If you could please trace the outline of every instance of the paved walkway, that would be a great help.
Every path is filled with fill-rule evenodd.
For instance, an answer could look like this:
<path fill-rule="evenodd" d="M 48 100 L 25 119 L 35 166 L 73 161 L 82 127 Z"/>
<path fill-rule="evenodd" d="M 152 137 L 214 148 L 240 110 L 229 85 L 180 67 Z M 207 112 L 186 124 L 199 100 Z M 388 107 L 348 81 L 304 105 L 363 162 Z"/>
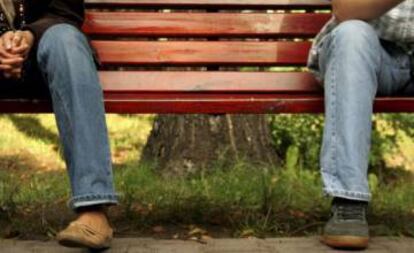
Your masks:
<path fill-rule="evenodd" d="M 342 252 L 344 251 L 332 250 L 320 244 L 317 238 L 312 237 L 310 238 L 300 238 L 257 239 L 213 239 L 209 240 L 204 244 L 192 241 L 170 240 L 160 240 L 140 238 L 115 239 L 112 249 L 103 252 L 112 253 L 210 253 L 289 253 L 313 253 L 336 252 Z M 87 250 L 75 249 L 69 249 L 58 246 L 55 242 L 25 241 L 0 240 L 0 253 L 24 253 L 28 252 L 33 253 L 73 253 L 88 252 Z M 374 238 L 371 243 L 369 249 L 363 252 L 394 253 L 414 253 L 414 239 L 404 238 Z"/>

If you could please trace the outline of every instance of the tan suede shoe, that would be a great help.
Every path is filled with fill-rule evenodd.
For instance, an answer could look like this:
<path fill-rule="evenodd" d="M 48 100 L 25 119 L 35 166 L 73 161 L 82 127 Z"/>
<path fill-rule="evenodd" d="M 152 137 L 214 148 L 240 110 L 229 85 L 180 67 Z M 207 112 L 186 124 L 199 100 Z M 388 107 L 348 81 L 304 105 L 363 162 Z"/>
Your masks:
<path fill-rule="evenodd" d="M 74 221 L 65 229 L 59 233 L 56 238 L 59 244 L 63 246 L 70 247 L 86 248 L 97 249 L 102 249 L 109 248 L 113 237 L 113 230 L 110 228 L 100 228 L 103 230 L 98 231 L 88 225 L 81 223 L 77 221 Z"/>

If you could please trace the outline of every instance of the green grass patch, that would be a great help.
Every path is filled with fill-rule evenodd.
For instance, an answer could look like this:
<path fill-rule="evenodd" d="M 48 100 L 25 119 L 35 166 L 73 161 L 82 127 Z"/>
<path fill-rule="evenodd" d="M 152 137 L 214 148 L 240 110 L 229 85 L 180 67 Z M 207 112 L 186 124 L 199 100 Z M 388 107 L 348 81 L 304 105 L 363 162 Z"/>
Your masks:
<path fill-rule="evenodd" d="M 185 178 L 164 177 L 153 170 L 153 166 L 138 164 L 138 158 L 151 128 L 153 116 L 107 115 L 110 136 L 116 188 L 120 195 L 121 205 L 111 208 L 110 213 L 118 235 L 154 235 L 153 228 L 159 226 L 168 228 L 170 238 L 180 230 L 186 231 L 196 226 L 204 227 L 214 236 L 293 236 L 317 234 L 329 214 L 329 200 L 322 195 L 319 171 L 303 161 L 302 150 L 293 145 L 289 146 L 286 151 L 286 161 L 282 167 L 252 167 L 248 163 L 240 162 L 231 168 L 224 168 L 218 164 L 216 168 Z M 67 207 L 67 201 L 70 196 L 69 184 L 62 157 L 54 117 L 50 115 L 9 115 L 0 117 L 0 127 L 3 131 L 0 135 L 0 237 L 42 238 L 51 236 L 73 219 L 73 214 Z M 369 219 L 373 233 L 377 235 L 397 235 L 414 236 L 414 183 L 407 173 L 398 174 L 396 169 L 392 180 L 384 181 L 371 174 L 369 178 L 374 197 L 369 213 Z M 403 147 L 412 148 L 408 140 Z"/>
<path fill-rule="evenodd" d="M 116 227 L 120 228 L 124 233 L 150 229 L 158 224 L 180 226 L 192 224 L 203 226 L 218 226 L 228 229 L 230 236 L 242 236 L 249 233 L 259 236 L 292 236 L 313 234 L 317 233 L 329 213 L 329 200 L 321 194 L 321 184 L 318 173 L 307 170 L 299 170 L 295 171 L 284 168 L 253 168 L 242 162 L 231 169 L 218 168 L 210 173 L 184 178 L 166 178 L 153 171 L 151 167 L 131 163 L 115 169 L 115 183 L 121 198 L 121 205 L 112 209 L 111 213 Z M 43 235 L 49 231 L 57 231 L 71 219 L 66 208 L 66 201 L 69 197 L 69 188 L 66 175 L 63 171 L 35 174 L 20 181 L 13 175 L 0 173 L 0 205 L 2 218 L 20 235 L 37 234 Z M 395 181 L 393 186 L 377 184 L 375 179 L 371 177 L 371 182 L 374 192 L 374 197 L 369 216 L 374 234 L 381 235 L 413 235 L 414 183 Z M 27 226 L 27 219 L 31 219 L 34 226 Z M 61 211 L 57 216 L 52 209 Z M 44 223 L 34 219 L 42 218 Z"/>

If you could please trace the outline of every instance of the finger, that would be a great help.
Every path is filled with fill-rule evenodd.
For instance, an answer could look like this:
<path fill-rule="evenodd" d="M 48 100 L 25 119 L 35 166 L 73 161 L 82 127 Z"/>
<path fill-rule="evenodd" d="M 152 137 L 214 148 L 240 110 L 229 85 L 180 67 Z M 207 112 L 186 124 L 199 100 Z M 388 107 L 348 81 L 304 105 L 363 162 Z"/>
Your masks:
<path fill-rule="evenodd" d="M 13 75 L 13 72 L 18 69 L 19 69 L 17 66 L 17 68 L 10 65 L 7 65 L 10 67 L 6 67 L 6 70 L 5 68 L 4 72 L 9 74 L 12 75 Z"/>
<path fill-rule="evenodd" d="M 0 57 L 3 58 L 14 58 L 19 57 L 11 53 L 6 51 L 3 47 L 0 46 Z"/>
<path fill-rule="evenodd" d="M 13 48 L 15 47 L 19 47 L 21 44 L 23 40 L 23 35 L 21 31 L 16 31 L 14 34 L 14 35 L 12 40 Z"/>
<path fill-rule="evenodd" d="M 13 69 L 13 66 L 5 64 L 0 64 L 0 70 L 8 72 L 9 71 Z"/>
<path fill-rule="evenodd" d="M 11 70 L 11 73 L 15 75 L 17 74 L 21 74 L 22 72 L 22 68 L 15 68 Z"/>
<path fill-rule="evenodd" d="M 8 78 L 12 78 L 15 79 L 19 77 L 20 75 L 21 77 L 22 69 L 23 68 L 17 67 L 19 68 L 12 67 L 9 69 L 7 69 L 2 72 L 8 76 Z"/>
<path fill-rule="evenodd" d="M 11 78 L 16 79 L 20 79 L 22 75 L 22 69 L 20 68 L 14 68 L 16 69 L 12 69 L 12 70 L 8 72 L 11 74 Z"/>
<path fill-rule="evenodd" d="M 19 57 L 19 58 L 4 59 L 4 57 L 1 61 L 1 64 L 4 65 L 19 66 L 23 64 L 24 59 Z"/>
<path fill-rule="evenodd" d="M 12 54 L 19 55 L 26 55 L 28 52 L 29 47 L 28 44 L 24 43 L 23 42 L 20 46 L 16 47 L 13 48 L 11 52 Z"/>
<path fill-rule="evenodd" d="M 12 48 L 12 41 L 14 36 L 14 32 L 10 31 L 8 32 L 6 32 L 2 37 L 3 42 L 3 46 L 4 46 L 6 50 L 11 50 Z"/>

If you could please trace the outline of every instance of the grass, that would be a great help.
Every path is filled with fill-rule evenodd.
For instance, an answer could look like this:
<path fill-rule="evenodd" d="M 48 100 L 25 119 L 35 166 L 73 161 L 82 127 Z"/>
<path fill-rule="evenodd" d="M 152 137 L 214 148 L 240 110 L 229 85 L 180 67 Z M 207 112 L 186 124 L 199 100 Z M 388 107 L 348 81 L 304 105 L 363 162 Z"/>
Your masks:
<path fill-rule="evenodd" d="M 246 163 L 240 162 L 232 168 L 216 168 L 213 172 L 203 173 L 187 178 L 166 178 L 153 171 L 151 164 L 138 164 L 137 159 L 151 127 L 152 117 L 122 116 L 110 115 L 108 121 L 114 163 L 115 183 L 121 198 L 121 205 L 111 209 L 110 214 L 119 235 L 147 235 L 168 237 L 188 237 L 195 228 L 201 227 L 213 236 L 298 236 L 318 233 L 328 214 L 329 200 L 322 195 L 319 174 L 316 170 L 296 169 L 289 160 L 284 168 L 251 167 Z M 0 237 L 42 238 L 52 236 L 72 219 L 73 215 L 66 207 L 66 202 L 69 197 L 69 185 L 60 152 L 56 129 L 52 116 L 11 115 L 0 117 L 0 128 L 4 130 L 0 137 Z M 374 196 L 369 215 L 372 232 L 377 235 L 397 235 L 414 236 L 414 182 L 408 178 L 401 177 L 390 184 L 382 184 L 374 175 L 370 175 L 370 183 Z"/>

